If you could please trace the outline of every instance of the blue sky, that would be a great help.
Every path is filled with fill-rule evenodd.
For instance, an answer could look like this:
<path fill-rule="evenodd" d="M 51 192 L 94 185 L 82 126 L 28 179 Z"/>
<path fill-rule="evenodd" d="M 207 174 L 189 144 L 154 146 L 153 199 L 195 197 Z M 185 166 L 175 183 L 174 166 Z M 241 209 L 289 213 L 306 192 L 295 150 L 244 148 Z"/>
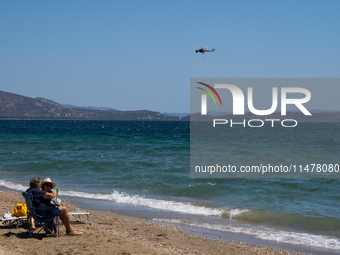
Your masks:
<path fill-rule="evenodd" d="M 340 55 L 339 15 L 340 1 L 261 1 L 104 1 L 88 1 L 84 0 L 66 1 L 8 1 L 0 0 L 0 90 L 32 97 L 44 97 L 60 103 L 84 106 L 95 106 L 110 107 L 122 110 L 139 110 L 144 109 L 163 112 L 190 112 L 190 78 L 259 77 L 283 77 L 287 78 L 304 77 L 339 77 Z M 218 51 L 203 55 L 194 53 L 198 45 L 215 47 Z"/>

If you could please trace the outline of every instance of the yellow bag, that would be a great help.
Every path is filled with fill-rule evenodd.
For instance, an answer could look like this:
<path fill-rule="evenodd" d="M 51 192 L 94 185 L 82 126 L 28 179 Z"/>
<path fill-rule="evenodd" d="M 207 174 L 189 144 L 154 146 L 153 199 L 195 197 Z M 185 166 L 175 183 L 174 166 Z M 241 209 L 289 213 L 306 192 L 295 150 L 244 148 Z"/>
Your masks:
<path fill-rule="evenodd" d="M 20 217 L 21 216 L 27 216 L 27 208 L 26 204 L 17 203 L 15 206 L 13 211 L 12 214 L 14 216 Z"/>

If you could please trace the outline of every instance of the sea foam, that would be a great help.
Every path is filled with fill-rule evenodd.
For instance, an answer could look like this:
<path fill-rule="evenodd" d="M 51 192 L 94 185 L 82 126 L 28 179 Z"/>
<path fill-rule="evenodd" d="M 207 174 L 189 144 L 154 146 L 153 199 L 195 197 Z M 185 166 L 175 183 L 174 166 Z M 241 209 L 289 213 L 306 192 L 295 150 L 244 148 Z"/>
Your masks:
<path fill-rule="evenodd" d="M 274 241 L 307 246 L 318 248 L 331 249 L 336 250 L 340 250 L 340 240 L 337 238 L 328 236 L 320 235 L 315 235 L 307 233 L 303 233 L 291 231 L 280 230 L 273 228 L 266 227 L 257 225 L 255 226 L 249 224 L 225 225 L 219 224 L 203 223 L 195 221 L 186 220 L 180 219 L 162 219 L 154 218 L 153 221 L 176 224 L 181 224 L 200 228 L 204 228 L 214 230 L 228 232 L 243 234 L 248 234 L 264 240 Z"/>
<path fill-rule="evenodd" d="M 0 186 L 3 186 L 10 189 L 21 191 L 25 191 L 29 188 L 28 186 L 24 186 L 20 184 L 15 183 L 10 181 L 0 179 Z"/>
<path fill-rule="evenodd" d="M 112 201 L 123 204 L 127 204 L 147 207 L 155 209 L 165 210 L 175 212 L 197 215 L 214 216 L 220 216 L 224 213 L 224 209 L 216 208 L 211 208 L 204 206 L 195 205 L 188 202 L 182 202 L 156 199 L 148 198 L 142 196 L 136 195 L 130 195 L 126 193 L 114 190 L 114 192 L 110 194 L 91 193 L 75 191 L 63 191 L 58 194 L 76 197 L 105 200 Z"/>

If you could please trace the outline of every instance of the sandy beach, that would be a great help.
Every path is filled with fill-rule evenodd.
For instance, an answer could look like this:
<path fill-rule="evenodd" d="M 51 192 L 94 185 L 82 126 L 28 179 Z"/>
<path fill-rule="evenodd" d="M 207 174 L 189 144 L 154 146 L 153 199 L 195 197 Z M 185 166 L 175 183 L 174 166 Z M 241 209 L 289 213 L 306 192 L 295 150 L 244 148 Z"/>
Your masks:
<path fill-rule="evenodd" d="M 207 254 L 302 254 L 289 251 L 259 246 L 238 242 L 229 243 L 196 236 L 181 228 L 166 225 L 151 223 L 143 219 L 127 217 L 103 211 L 96 211 L 88 209 L 91 214 L 92 225 L 84 224 L 73 220 L 72 223 L 76 228 L 83 229 L 84 234 L 80 236 L 68 236 L 66 235 L 64 226 L 60 226 L 60 237 L 57 238 L 43 234 L 39 235 L 35 238 L 28 238 L 25 226 L 20 225 L 18 229 L 10 228 L 2 225 L 0 228 L 0 254 L 8 255 L 15 254 L 112 254 Z M 24 200 L 20 192 L 6 191 L 0 191 L 0 198 L 1 202 L 0 215 L 8 211 L 12 212 L 13 208 L 16 203 L 23 203 Z M 83 209 L 63 201 L 63 205 L 65 205 L 71 210 L 85 210 Z"/>

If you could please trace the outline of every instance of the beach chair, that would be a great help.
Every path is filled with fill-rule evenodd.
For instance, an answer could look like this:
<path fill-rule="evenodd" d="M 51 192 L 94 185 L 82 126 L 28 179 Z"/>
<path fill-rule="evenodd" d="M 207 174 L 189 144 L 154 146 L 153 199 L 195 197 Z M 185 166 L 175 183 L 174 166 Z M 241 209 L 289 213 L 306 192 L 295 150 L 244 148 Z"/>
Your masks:
<path fill-rule="evenodd" d="M 69 215 L 71 216 L 71 215 L 79 221 L 84 223 L 92 225 L 92 223 L 90 219 L 90 217 L 91 213 L 87 212 L 79 211 L 69 211 Z M 83 220 L 81 217 L 81 215 L 86 215 L 88 220 L 88 221 Z"/>
<path fill-rule="evenodd" d="M 28 217 L 24 216 L 20 217 L 12 216 L 10 217 L 0 217 L 0 223 L 1 221 L 3 225 L 14 228 L 18 228 L 19 224 L 23 222 Z"/>
<path fill-rule="evenodd" d="M 60 213 L 59 209 L 55 214 L 52 214 L 44 216 L 43 216 L 36 213 L 36 210 L 47 212 L 47 211 L 55 208 L 55 206 L 47 207 L 34 207 L 33 204 L 33 196 L 31 193 L 25 192 L 21 192 L 24 197 L 26 202 L 27 208 L 27 230 L 29 234 L 29 237 L 34 237 L 40 233 L 40 231 L 44 229 L 47 233 L 49 233 L 56 237 L 60 236 L 59 235 L 59 225 L 57 220 L 57 224 L 56 229 L 55 231 L 51 231 L 49 228 L 50 224 L 53 224 L 55 217 L 59 217 Z M 32 227 L 32 223 L 31 221 L 32 219 L 36 221 L 36 229 L 32 231 L 31 225 Z M 37 231 L 37 233 L 33 232 Z"/>

